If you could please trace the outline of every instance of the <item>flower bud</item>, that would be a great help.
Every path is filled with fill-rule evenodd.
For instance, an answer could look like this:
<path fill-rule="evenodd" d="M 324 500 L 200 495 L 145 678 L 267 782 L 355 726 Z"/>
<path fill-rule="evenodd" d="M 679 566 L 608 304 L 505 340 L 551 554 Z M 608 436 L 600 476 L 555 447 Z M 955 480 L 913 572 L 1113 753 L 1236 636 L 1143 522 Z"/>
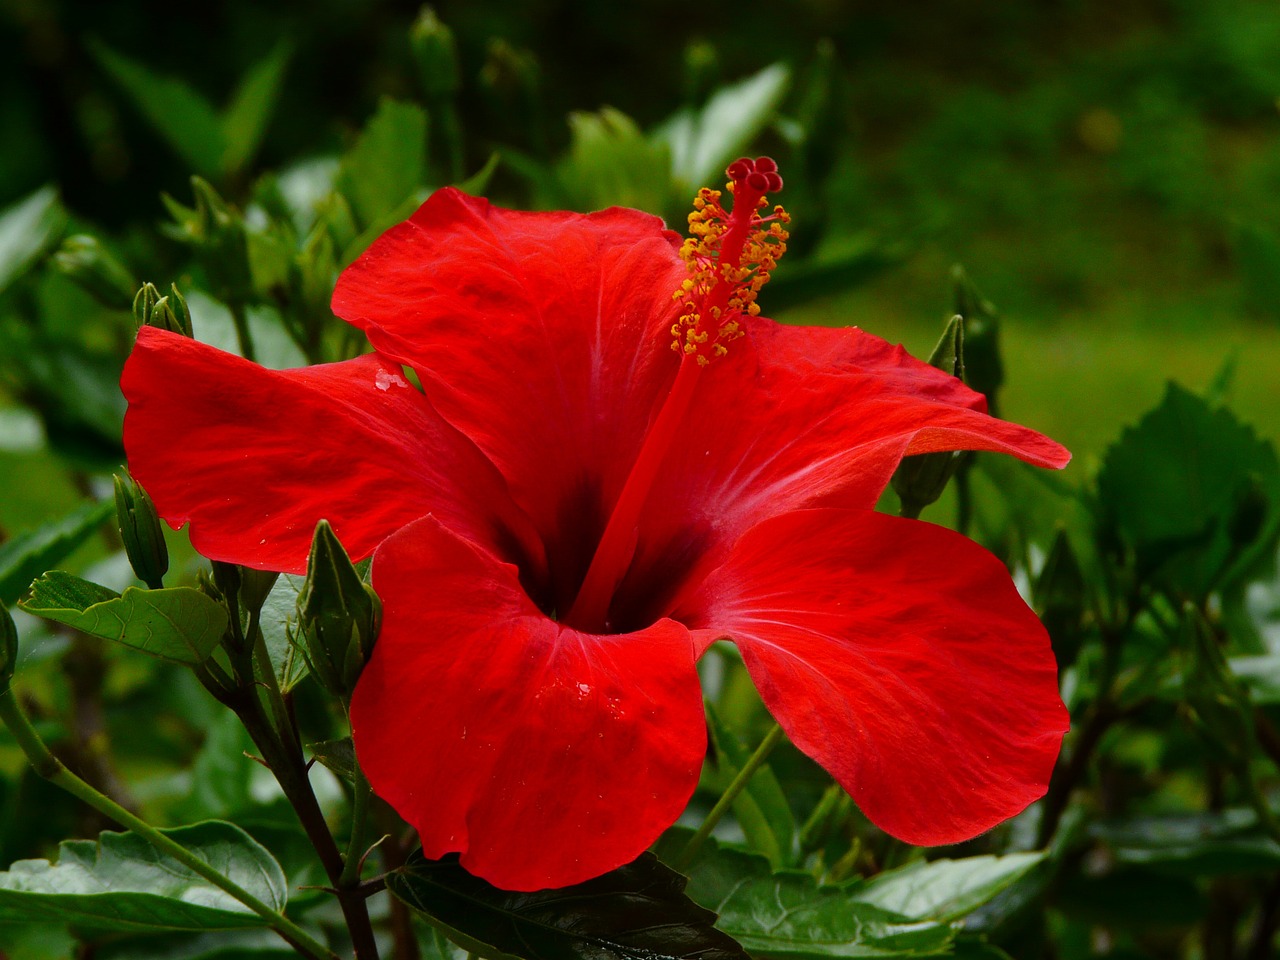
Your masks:
<path fill-rule="evenodd" d="M 126 267 L 108 251 L 96 237 L 81 234 L 67 238 L 52 259 L 58 269 L 88 292 L 105 306 L 122 308 L 128 304 L 136 288 L 136 282 Z"/>
<path fill-rule="evenodd" d="M 892 485 L 902 504 L 902 515 L 915 518 L 926 507 L 937 500 L 966 456 L 964 452 L 947 451 L 905 457 L 892 477 Z M 942 336 L 929 358 L 930 365 L 952 376 L 963 379 L 965 372 L 965 322 L 958 314 L 949 321 Z"/>
<path fill-rule="evenodd" d="M 187 337 L 193 337 L 193 330 L 189 308 L 175 285 L 171 285 L 171 295 L 161 296 L 155 286 L 150 283 L 144 283 L 135 297 L 133 303 L 133 315 L 139 327 L 146 325 L 174 332 Z"/>
<path fill-rule="evenodd" d="M 349 697 L 372 650 L 381 621 L 381 603 L 370 587 L 364 583 L 327 521 L 321 520 L 316 529 L 308 562 L 308 573 L 297 602 L 299 643 L 312 672 L 327 691 L 345 700 Z"/>
<path fill-rule="evenodd" d="M 169 560 L 160 520 L 151 499 L 142 487 L 131 477 L 117 474 L 113 476 L 118 529 L 130 563 L 138 577 L 152 589 L 163 587 L 163 577 L 168 568 Z"/>
<path fill-rule="evenodd" d="M 14 673 L 16 666 L 18 647 L 18 640 L 16 626 L 5 604 L 0 604 L 0 690 L 7 686 Z"/>
<path fill-rule="evenodd" d="M 440 20 L 431 6 L 424 6 L 410 31 L 410 41 L 423 94 L 429 102 L 453 96 L 461 86 L 457 46 L 452 30 Z"/>
<path fill-rule="evenodd" d="M 952 268 L 955 313 L 963 317 L 965 322 L 965 339 L 966 383 L 987 398 L 989 412 L 997 417 L 997 392 L 1004 380 L 1003 364 L 1000 356 L 998 339 L 999 329 L 998 314 L 993 304 L 982 296 L 961 266 L 957 265 Z"/>

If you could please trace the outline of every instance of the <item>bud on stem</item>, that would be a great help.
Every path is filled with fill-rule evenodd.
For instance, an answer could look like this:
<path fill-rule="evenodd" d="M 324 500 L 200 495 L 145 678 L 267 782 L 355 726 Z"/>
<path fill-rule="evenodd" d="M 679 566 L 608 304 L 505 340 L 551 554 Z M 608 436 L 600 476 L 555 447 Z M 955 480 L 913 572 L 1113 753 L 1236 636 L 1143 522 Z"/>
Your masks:
<path fill-rule="evenodd" d="M 296 638 L 312 672 L 327 691 L 345 701 L 349 698 L 370 655 L 380 626 L 381 603 L 370 587 L 364 583 L 328 522 L 323 520 L 317 525 L 309 558 L 307 578 L 298 597 L 298 634 Z"/>
<path fill-rule="evenodd" d="M 138 577 L 152 589 L 163 587 L 163 576 L 168 571 L 169 560 L 161 523 L 151 499 L 145 491 L 131 476 L 117 474 L 113 476 L 118 528 L 130 563 Z"/>

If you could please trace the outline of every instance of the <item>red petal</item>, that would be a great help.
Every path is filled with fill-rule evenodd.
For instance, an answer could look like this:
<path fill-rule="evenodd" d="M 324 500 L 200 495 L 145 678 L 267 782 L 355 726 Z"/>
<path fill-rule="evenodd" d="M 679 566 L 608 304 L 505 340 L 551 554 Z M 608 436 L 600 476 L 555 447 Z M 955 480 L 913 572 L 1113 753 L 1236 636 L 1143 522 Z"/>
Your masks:
<path fill-rule="evenodd" d="M 411 219 L 385 233 L 340 277 L 333 300 L 334 311 L 365 331 L 377 349 L 418 369 L 430 400 L 448 420 L 474 440 L 506 476 L 515 500 L 530 513 L 547 543 L 563 606 L 571 601 L 611 507 L 636 456 L 649 419 L 675 373 L 679 359 L 670 349 L 674 291 L 687 274 L 675 251 L 678 241 L 656 217 L 620 207 L 588 215 L 510 211 L 447 188 L 433 195 Z"/>
<path fill-rule="evenodd" d="M 969 449 L 1005 452 L 1040 466 L 1063 467 L 1071 456 L 1063 447 L 1033 430 L 988 416 L 984 397 L 897 347 L 855 328 L 788 327 L 760 317 L 748 322 L 748 336 L 731 344 L 727 356 L 709 366 L 701 379 L 684 440 L 670 452 L 641 524 L 641 540 L 623 596 L 645 597 L 643 609 L 614 611 L 614 623 L 636 623 L 670 611 L 669 598 L 645 585 L 699 576 L 689 568 L 712 569 L 744 531 L 765 518 L 796 509 L 820 506 L 872 508 L 904 455 L 946 450 Z"/>
<path fill-rule="evenodd" d="M 778 516 L 753 528 L 735 546 L 729 559 L 677 613 L 701 641 L 726 634 L 737 643 L 762 697 L 795 745 L 829 770 L 876 825 L 911 844 L 934 845 L 963 841 L 1014 815 L 1044 793 L 1069 721 L 1059 697 L 1055 664 L 1046 631 L 1018 595 L 1006 570 L 994 557 L 964 537 L 940 527 L 863 511 L 819 509 Z"/>
<path fill-rule="evenodd" d="M 531 890 L 577 883 L 633 860 L 678 817 L 696 785 L 705 749 L 705 729 L 692 645 L 685 627 L 666 619 L 632 634 L 593 637 L 562 626 L 541 613 L 520 589 L 515 569 L 445 529 L 430 517 L 393 534 L 375 553 L 372 581 L 384 604 L 383 629 L 351 703 L 357 755 L 373 786 L 419 832 L 427 858 L 461 850 L 465 868 L 504 889 Z"/>
<path fill-rule="evenodd" d="M 176 529 L 190 520 L 192 544 L 205 556 L 264 569 L 303 573 L 315 524 L 327 518 L 355 560 L 370 554 L 383 537 L 430 511 L 469 536 L 519 557 L 514 541 L 535 542 L 496 471 L 465 437 L 442 421 L 419 391 L 408 383 L 398 365 L 376 355 L 298 370 L 272 371 L 181 336 L 143 326 L 121 381 L 129 405 L 123 433 L 131 471 L 154 499 L 159 513 Z"/>

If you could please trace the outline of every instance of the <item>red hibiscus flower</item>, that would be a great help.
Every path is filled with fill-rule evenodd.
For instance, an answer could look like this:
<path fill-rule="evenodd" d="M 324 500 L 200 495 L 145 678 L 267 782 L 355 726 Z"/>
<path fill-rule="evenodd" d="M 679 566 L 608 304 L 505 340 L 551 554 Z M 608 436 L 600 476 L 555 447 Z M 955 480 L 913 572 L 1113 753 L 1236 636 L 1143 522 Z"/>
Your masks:
<path fill-rule="evenodd" d="M 1069 454 L 1039 433 L 988 417 L 982 395 L 861 330 L 785 327 L 757 315 L 754 298 L 785 243 L 785 214 L 762 215 L 765 193 L 782 186 L 771 160 L 734 163 L 732 210 L 703 190 L 685 244 L 653 217 L 627 208 L 583 214 L 514 212 L 446 188 L 378 240 L 339 279 L 333 311 L 365 332 L 376 353 L 346 362 L 276 373 L 176 335 L 144 328 L 123 376 L 130 466 L 171 525 L 186 524 L 204 556 L 266 569 L 302 572 L 315 523 L 326 517 L 355 558 L 373 554 L 373 583 L 384 604 L 383 630 L 351 703 L 357 754 L 375 789 L 417 829 L 428 858 L 459 850 L 465 867 L 503 888 L 531 889 L 575 883 L 632 860 L 678 817 L 695 787 L 706 745 L 696 659 L 716 639 L 735 642 L 765 702 L 794 744 L 830 771 L 878 826 L 912 844 L 945 844 L 972 837 L 1041 796 L 1067 724 L 1047 636 L 996 559 L 953 531 L 872 511 L 903 455 L 957 449 L 1000 450 L 1041 466 L 1062 467 Z"/>

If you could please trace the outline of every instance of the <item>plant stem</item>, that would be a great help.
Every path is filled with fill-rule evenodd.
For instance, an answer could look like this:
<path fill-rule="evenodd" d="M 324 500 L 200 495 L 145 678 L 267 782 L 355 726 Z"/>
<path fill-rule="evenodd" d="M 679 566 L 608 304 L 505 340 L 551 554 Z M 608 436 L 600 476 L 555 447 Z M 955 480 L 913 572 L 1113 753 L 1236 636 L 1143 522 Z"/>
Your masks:
<path fill-rule="evenodd" d="M 241 353 L 244 358 L 251 361 L 256 361 L 256 353 L 251 333 L 249 328 L 247 314 L 243 303 L 238 297 L 227 297 L 228 307 L 231 313 Z"/>
<path fill-rule="evenodd" d="M 765 762 L 773 750 L 785 737 L 781 726 L 776 722 L 763 740 L 713 807 L 698 830 L 691 838 L 673 865 L 680 872 L 686 871 L 727 810 L 746 787 L 754 775 Z"/>
<path fill-rule="evenodd" d="M 267 925 L 300 953 L 315 960 L 337 960 L 336 956 L 286 917 L 259 900 L 183 846 L 98 791 L 66 768 L 48 749 L 17 704 L 8 682 L 0 692 L 0 718 L 8 728 L 37 774 L 62 788 L 101 813 L 145 839 L 161 852 L 168 855 L 231 896 L 265 920 Z"/>
<path fill-rule="evenodd" d="M 369 804 L 372 792 L 368 780 L 357 764 L 353 789 L 353 798 L 351 830 L 343 868 L 338 883 L 339 888 L 344 890 L 353 888 L 359 884 L 360 876 L 360 868 L 365 850 Z"/>

